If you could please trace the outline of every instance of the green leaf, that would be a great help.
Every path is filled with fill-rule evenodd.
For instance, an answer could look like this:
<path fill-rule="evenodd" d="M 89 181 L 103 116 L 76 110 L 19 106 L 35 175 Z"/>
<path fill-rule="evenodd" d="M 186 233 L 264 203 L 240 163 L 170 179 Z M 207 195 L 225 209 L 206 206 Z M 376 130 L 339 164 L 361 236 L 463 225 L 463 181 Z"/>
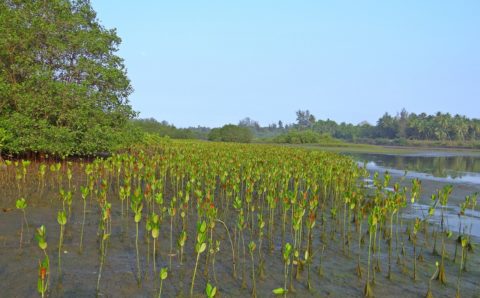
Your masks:
<path fill-rule="evenodd" d="M 204 233 L 206 230 L 206 222 L 204 221 L 202 221 L 201 225 L 200 223 L 199 231 L 200 233 Z"/>
<path fill-rule="evenodd" d="M 137 223 L 139 223 L 141 220 L 141 213 L 136 213 L 134 217 L 134 221 Z"/>
<path fill-rule="evenodd" d="M 205 291 L 207 295 L 208 298 L 211 298 L 215 296 L 217 291 L 217 288 L 212 286 L 211 284 L 207 282 L 206 288 Z"/>
<path fill-rule="evenodd" d="M 22 199 L 18 199 L 16 202 L 16 208 L 19 209 L 25 209 L 26 207 L 26 202 L 24 198 L 20 198 Z"/>
<path fill-rule="evenodd" d="M 212 290 L 212 286 L 211 284 L 207 282 L 206 288 L 206 292 L 207 296 L 211 297 L 210 296 L 210 294 Z"/>
<path fill-rule="evenodd" d="M 159 229 L 156 227 L 152 229 L 152 237 L 156 239 L 157 237 L 158 239 L 159 233 Z"/>
<path fill-rule="evenodd" d="M 248 246 L 250 251 L 253 252 L 255 250 L 256 246 L 255 242 L 251 241 Z"/>
<path fill-rule="evenodd" d="M 207 246 L 206 243 L 201 243 L 200 247 L 199 248 L 198 253 L 203 253 L 205 250 Z"/>
<path fill-rule="evenodd" d="M 66 212 L 62 210 L 58 212 L 57 216 L 57 220 L 59 224 L 63 226 L 64 225 L 65 225 L 67 221 Z"/>
<path fill-rule="evenodd" d="M 281 288 L 277 288 L 272 291 L 272 292 L 277 295 L 281 295 L 285 293 L 286 291 L 285 289 Z"/>
<path fill-rule="evenodd" d="M 215 297 L 217 290 L 216 286 L 215 288 L 214 286 L 213 289 L 211 291 L 210 297 Z"/>
<path fill-rule="evenodd" d="M 160 272 L 160 276 L 161 280 L 165 280 L 168 276 L 168 268 L 164 267 L 166 268 L 162 268 Z"/>
<path fill-rule="evenodd" d="M 38 244 L 40 248 L 40 249 L 45 250 L 47 247 L 47 242 L 42 240 L 40 240 Z"/>

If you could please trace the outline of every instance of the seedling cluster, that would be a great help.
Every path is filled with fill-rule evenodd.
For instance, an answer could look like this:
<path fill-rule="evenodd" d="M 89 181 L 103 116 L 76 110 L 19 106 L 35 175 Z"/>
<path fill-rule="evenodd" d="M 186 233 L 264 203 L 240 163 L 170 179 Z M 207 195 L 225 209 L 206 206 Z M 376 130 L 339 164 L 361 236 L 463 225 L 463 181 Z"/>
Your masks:
<path fill-rule="evenodd" d="M 262 145 L 245 145 L 190 142 L 169 142 L 146 148 L 136 148 L 129 152 L 91 161 L 64 161 L 51 163 L 5 162 L 6 170 L 0 180 L 17 197 L 16 208 L 22 212 L 20 238 L 20 248 L 24 242 L 24 225 L 29 233 L 26 209 L 31 216 L 35 211 L 29 204 L 28 183 L 34 183 L 37 195 L 48 198 L 57 218 L 43 218 L 44 224 L 54 222 L 52 234 L 58 235 L 58 248 L 47 252 L 46 227 L 41 225 L 34 234 L 42 254 L 38 269 L 37 290 L 43 298 L 52 292 L 50 255 L 57 253 L 57 282 L 61 281 L 62 273 L 71 270 L 68 266 L 62 267 L 62 258 L 83 258 L 85 251 L 98 250 L 96 294 L 102 294 L 102 283 L 110 274 L 110 247 L 113 241 L 133 256 L 126 268 L 132 268 L 138 287 L 153 286 L 159 297 L 168 290 L 172 296 L 172 280 L 185 279 L 191 296 L 204 292 L 210 298 L 228 288 L 255 297 L 261 297 L 272 293 L 286 297 L 304 287 L 313 294 L 321 293 L 324 275 L 336 273 L 326 262 L 352 262 L 352 283 L 359 283 L 364 290 L 356 294 L 372 297 L 378 287 L 389 285 L 376 283 L 381 276 L 394 283 L 394 273 L 425 285 L 425 292 L 442 291 L 441 285 L 448 284 L 446 267 L 457 266 L 456 293 L 460 296 L 462 280 L 467 274 L 468 255 L 474 253 L 474 244 L 469 232 L 470 226 L 465 222 L 459 229 L 457 237 L 452 237 L 445 215 L 452 189 L 449 185 L 433 195 L 428 214 L 411 220 L 405 216 L 412 205 L 418 202 L 422 190 L 420 180 L 393 182 L 390 173 L 374 174 L 372 186 L 365 183 L 369 173 L 349 158 L 331 153 Z M 466 212 L 476 212 L 477 196 L 472 194 L 463 201 L 458 217 L 461 221 Z M 431 279 L 423 277 L 433 269 L 424 262 L 425 257 L 437 265 Z M 274 289 L 266 287 L 265 279 L 272 278 L 280 284 Z M 432 220 L 438 207 L 441 219 L 438 225 Z M 456 249 L 451 263 L 447 249 L 454 245 Z M 74 245 L 81 253 L 64 255 L 63 250 L 73 250 Z M 442 249 L 437 257 L 436 241 L 440 236 Z M 216 275 L 221 263 L 222 276 Z M 64 242 L 66 234 L 70 235 L 69 242 Z M 98 233 L 90 232 L 92 224 Z M 479 268 L 469 268 L 477 274 Z M 433 227 L 433 235 L 427 232 Z"/>

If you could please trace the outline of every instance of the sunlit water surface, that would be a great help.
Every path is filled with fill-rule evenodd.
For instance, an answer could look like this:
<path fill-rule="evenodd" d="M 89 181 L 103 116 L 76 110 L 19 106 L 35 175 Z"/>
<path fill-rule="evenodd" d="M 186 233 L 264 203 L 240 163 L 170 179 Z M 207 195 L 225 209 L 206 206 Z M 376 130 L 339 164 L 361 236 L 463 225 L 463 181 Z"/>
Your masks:
<path fill-rule="evenodd" d="M 477 205 L 475 210 L 467 210 L 461 217 L 459 204 L 464 202 L 465 196 L 480 193 L 480 154 L 469 154 L 454 152 L 425 152 L 405 155 L 354 153 L 346 153 L 354 158 L 360 166 L 365 166 L 371 175 L 366 181 L 368 186 L 373 187 L 373 173 L 378 172 L 382 174 L 388 171 L 391 175 L 394 182 L 403 180 L 407 181 L 416 178 L 421 179 L 423 188 L 422 200 L 408 207 L 405 218 L 426 218 L 431 203 L 430 195 L 446 185 L 452 185 L 454 190 L 448 204 L 444 209 L 444 224 L 452 231 L 470 234 L 474 237 L 480 239 L 480 203 L 477 198 Z M 441 219 L 441 212 L 438 206 L 433 216 L 429 218 L 429 222 L 440 225 Z"/>

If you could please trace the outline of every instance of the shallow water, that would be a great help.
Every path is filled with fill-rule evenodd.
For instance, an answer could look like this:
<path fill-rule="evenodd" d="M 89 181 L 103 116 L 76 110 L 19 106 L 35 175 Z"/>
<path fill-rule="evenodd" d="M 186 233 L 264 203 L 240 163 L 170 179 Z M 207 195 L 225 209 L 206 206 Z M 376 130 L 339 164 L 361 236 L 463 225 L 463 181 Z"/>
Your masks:
<path fill-rule="evenodd" d="M 474 210 L 466 210 L 464 215 L 460 216 L 460 208 L 455 206 L 447 206 L 444 210 L 444 223 L 448 228 L 450 230 L 459 233 L 469 234 L 478 239 L 480 239 L 480 211 Z M 410 218 L 420 217 L 421 218 L 425 218 L 429 211 L 429 205 L 416 203 L 410 206 L 410 212 L 406 213 L 405 217 Z M 434 214 L 429 221 L 439 226 L 441 225 L 441 209 L 436 209 Z"/>
<path fill-rule="evenodd" d="M 422 192 L 418 203 L 410 206 L 405 216 L 409 218 L 425 218 L 428 213 L 428 209 L 432 203 L 430 195 L 447 185 L 453 185 L 453 191 L 448 204 L 444 208 L 444 220 L 448 228 L 453 231 L 458 232 L 461 222 L 462 226 L 461 231 L 480 239 L 480 203 L 477 203 L 476 210 L 468 210 L 461 217 L 458 215 L 460 210 L 459 205 L 464 202 L 466 196 L 480 193 L 480 155 L 462 152 L 447 152 L 435 151 L 433 152 L 425 152 L 406 155 L 382 154 L 350 154 L 361 166 L 365 166 L 372 176 L 366 182 L 371 184 L 374 171 L 383 174 L 387 172 L 392 176 L 392 186 L 396 181 L 406 185 L 411 180 L 417 178 L 422 181 Z M 441 212 L 438 206 L 433 216 L 429 219 L 432 223 L 441 224 Z M 465 225 L 469 227 L 464 230 Z"/>
<path fill-rule="evenodd" d="M 424 179 L 429 179 L 441 182 L 450 183 L 470 183 L 480 185 L 480 155 L 459 155 L 462 153 L 438 152 L 426 152 L 407 155 L 379 154 L 349 154 L 360 163 L 366 163 L 368 169 L 372 171 L 387 171 L 403 175 L 407 170 L 409 177 Z"/>

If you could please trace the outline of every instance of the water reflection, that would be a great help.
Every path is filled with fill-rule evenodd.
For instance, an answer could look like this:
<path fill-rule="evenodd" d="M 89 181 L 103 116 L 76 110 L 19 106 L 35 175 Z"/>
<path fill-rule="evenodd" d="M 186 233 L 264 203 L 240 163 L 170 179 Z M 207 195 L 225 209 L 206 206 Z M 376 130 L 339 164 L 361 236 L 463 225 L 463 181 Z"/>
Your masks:
<path fill-rule="evenodd" d="M 480 239 L 480 213 L 479 211 L 467 209 L 464 215 L 460 217 L 460 208 L 453 206 L 447 206 L 444 211 L 444 221 L 449 230 L 457 233 L 460 228 L 460 233 L 469 234 L 479 239 Z M 424 219 L 428 213 L 429 205 L 415 203 L 415 204 L 409 206 L 410 212 L 405 213 L 404 217 L 413 219 L 417 217 Z M 429 221 L 434 223 L 440 226 L 441 216 L 441 211 L 438 209 L 436 209 L 434 215 Z"/>
<path fill-rule="evenodd" d="M 454 188 L 448 204 L 444 209 L 446 224 L 449 229 L 455 232 L 460 228 L 468 227 L 468 230 L 462 231 L 480 240 L 480 210 L 467 210 L 463 216 L 459 217 L 459 204 L 464 201 L 465 196 L 480 192 L 480 155 L 461 156 L 457 154 L 436 152 L 428 154 L 404 155 L 396 155 L 356 153 L 348 154 L 361 164 L 365 164 L 370 173 L 370 177 L 365 180 L 367 187 L 373 188 L 373 172 L 385 173 L 387 170 L 397 182 L 403 177 L 408 180 L 419 178 L 422 182 L 422 194 L 419 202 L 409 206 L 404 216 L 412 219 L 418 217 L 423 219 L 428 213 L 430 195 L 448 184 L 453 184 Z M 441 219 L 440 211 L 436 210 L 434 215 L 430 218 L 429 222 L 439 225 Z M 405 177 L 405 171 L 408 172 Z"/>
<path fill-rule="evenodd" d="M 429 174 L 435 177 L 441 178 L 465 180 L 465 182 L 476 183 L 480 183 L 480 156 L 476 155 L 468 156 L 452 155 L 437 153 L 433 153 L 422 155 L 395 155 L 379 154 L 357 153 L 351 153 L 350 156 L 360 162 L 367 162 L 370 167 L 374 167 L 400 170 L 405 171 Z"/>

